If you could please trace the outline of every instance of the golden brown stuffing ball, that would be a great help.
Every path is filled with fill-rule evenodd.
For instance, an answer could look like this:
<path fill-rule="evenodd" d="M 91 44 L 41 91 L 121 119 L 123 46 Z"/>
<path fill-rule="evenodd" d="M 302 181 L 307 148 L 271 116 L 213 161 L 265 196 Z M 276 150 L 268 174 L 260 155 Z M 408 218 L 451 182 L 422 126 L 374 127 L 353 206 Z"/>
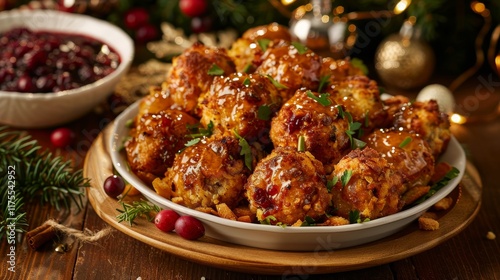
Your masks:
<path fill-rule="evenodd" d="M 271 24 L 254 27 L 249 29 L 243 33 L 242 38 L 248 39 L 253 41 L 261 39 L 278 40 L 282 40 L 291 41 L 291 36 L 288 27 L 281 25 L 277 23 L 271 23 Z"/>
<path fill-rule="evenodd" d="M 249 29 L 240 38 L 233 43 L 228 53 L 235 63 L 237 71 L 250 73 L 254 72 L 259 63 L 261 57 L 264 51 L 258 41 L 265 39 L 262 42 L 278 40 L 290 41 L 291 40 L 289 31 L 287 27 L 274 23 Z"/>
<path fill-rule="evenodd" d="M 250 74 L 234 73 L 228 76 L 219 76 L 215 78 L 211 87 L 207 94 L 203 95 L 199 102 L 199 106 L 202 112 L 202 116 L 200 121 L 203 126 L 207 127 L 210 122 L 213 122 L 215 131 L 222 133 L 235 131 L 241 136 L 250 141 L 260 140 L 266 144 L 270 142 L 268 137 L 271 120 L 281 106 L 281 98 L 276 88 L 267 77 L 257 74 Z"/>
<path fill-rule="evenodd" d="M 428 184 L 434 172 L 434 165 L 435 163 L 432 151 L 426 141 L 417 135 L 413 133 L 405 131 L 400 131 L 384 129 L 379 129 L 366 136 L 365 140 L 367 145 L 380 153 L 394 169 L 401 174 L 404 184 L 409 188 L 416 186 L 424 186 Z"/>
<path fill-rule="evenodd" d="M 132 170 L 145 182 L 149 184 L 157 177 L 162 177 L 167 168 L 171 166 L 178 151 L 183 148 L 186 141 L 186 135 L 190 133 L 187 126 L 199 123 L 196 119 L 184 112 L 179 110 L 171 110 L 167 109 L 155 114 L 151 114 L 147 113 L 136 119 L 135 127 L 131 131 L 131 137 L 125 144 L 125 148 L 128 162 Z"/>
<path fill-rule="evenodd" d="M 317 93 L 305 89 L 301 89 L 296 92 L 294 96 L 285 103 L 271 123 L 270 137 L 275 147 L 280 147 L 288 146 L 298 148 L 298 141 L 300 136 L 304 137 L 305 150 L 309 151 L 317 159 L 322 162 L 327 173 L 329 173 L 333 170 L 333 166 L 347 152 L 350 147 L 350 141 L 346 131 L 349 127 L 349 122 L 339 114 L 339 108 L 331 96 L 327 94 L 322 96 L 329 105 L 323 105 L 315 99 L 321 96 Z"/>
<path fill-rule="evenodd" d="M 334 82 L 327 86 L 325 92 L 329 93 L 337 103 L 343 105 L 346 111 L 352 115 L 353 121 L 361 123 L 363 130 L 370 131 L 377 127 L 381 127 L 386 123 L 387 115 L 380 97 L 380 92 L 377 83 L 365 76 L 348 76 L 342 80 Z"/>
<path fill-rule="evenodd" d="M 174 102 L 174 101 L 171 97 L 169 92 L 163 89 L 162 86 L 152 86 L 149 90 L 149 94 L 142 99 L 139 104 L 138 114 L 136 118 L 139 119 L 146 114 L 153 114 L 158 113 L 164 110 L 169 109 L 182 110 L 182 107 Z"/>
<path fill-rule="evenodd" d="M 215 75 L 209 73 L 209 71 L 215 65 L 227 75 L 236 71 L 234 63 L 228 55 L 226 50 L 222 48 L 210 47 L 206 46 L 201 43 L 194 43 L 190 48 L 186 49 L 183 53 L 172 60 L 172 66 L 167 74 L 167 78 L 164 84 L 164 88 L 170 95 L 175 103 L 181 106 L 187 112 L 193 115 L 201 116 L 197 110 L 197 103 L 200 96 L 208 91 Z"/>
<path fill-rule="evenodd" d="M 325 174 L 321 162 L 317 161 L 309 152 L 300 152 L 296 149 L 292 147 L 279 147 L 274 149 L 270 155 L 260 161 L 245 185 L 246 195 L 250 204 L 250 208 L 261 222 L 267 217 L 272 216 L 276 219 L 270 220 L 271 223 L 280 223 L 288 225 L 292 225 L 299 220 L 304 220 L 306 216 L 317 219 L 323 216 L 329 205 L 330 199 L 325 183 Z"/>
<path fill-rule="evenodd" d="M 201 207 L 210 207 L 215 208 L 216 204 L 225 203 L 231 208 L 235 206 L 244 198 L 243 193 L 243 187 L 251 171 L 245 164 L 244 158 L 240 153 L 241 149 L 238 139 L 233 136 L 214 135 L 208 138 L 203 138 L 196 144 L 185 148 L 181 153 L 177 154 L 171 168 L 169 168 L 162 179 L 158 178 L 153 181 L 153 186 L 158 194 L 186 207 L 194 209 Z"/>
<path fill-rule="evenodd" d="M 323 57 L 322 60 L 321 72 L 321 77 L 327 77 L 328 84 L 332 84 L 335 82 L 341 81 L 350 76 L 357 76 L 364 75 L 363 71 L 359 68 L 353 65 L 349 59 L 335 59 L 331 57 Z"/>
<path fill-rule="evenodd" d="M 418 134 L 427 141 L 433 152 L 434 157 L 437 158 L 447 147 L 451 137 L 450 126 L 450 122 L 447 114 L 440 111 L 438 104 L 435 100 L 431 100 L 427 101 L 419 101 L 404 104 L 394 115 L 394 128 L 400 131 L 404 130 Z"/>
<path fill-rule="evenodd" d="M 353 150 L 338 162 L 334 170 L 328 179 L 332 181 L 335 176 L 338 180 L 331 190 L 333 208 L 337 210 L 337 215 L 348 219 L 351 211 L 359 211 L 360 218 L 364 220 L 365 218 L 374 219 L 393 214 L 401 210 L 403 203 L 400 198 L 405 189 L 402 183 L 401 177 L 378 152 L 366 146 L 363 150 L 357 149 Z"/>
<path fill-rule="evenodd" d="M 299 45 L 284 41 L 268 46 L 266 51 L 262 56 L 262 61 L 256 72 L 267 76 L 268 75 L 280 84 L 279 91 L 284 101 L 292 97 L 296 90 L 305 87 L 312 90 L 317 90 L 319 85 L 321 65 L 321 57 L 310 50 Z"/>
<path fill-rule="evenodd" d="M 410 103 L 410 99 L 408 97 L 400 95 L 395 95 L 383 100 L 384 108 L 384 109 L 387 113 L 387 120 L 384 126 L 382 127 L 392 127 L 394 122 L 394 117 L 399 110 L 404 106 Z"/>

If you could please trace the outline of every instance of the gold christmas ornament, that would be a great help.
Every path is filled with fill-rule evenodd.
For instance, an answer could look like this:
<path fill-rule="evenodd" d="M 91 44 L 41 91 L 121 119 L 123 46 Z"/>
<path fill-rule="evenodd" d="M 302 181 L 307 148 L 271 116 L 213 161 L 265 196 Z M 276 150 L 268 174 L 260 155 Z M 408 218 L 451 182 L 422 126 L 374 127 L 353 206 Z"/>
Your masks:
<path fill-rule="evenodd" d="M 376 50 L 375 59 L 375 64 L 376 70 L 384 84 L 401 89 L 412 89 L 424 85 L 429 79 L 433 72 L 435 64 L 434 52 L 428 43 L 419 38 L 418 30 L 414 29 L 414 22 L 416 21 L 411 19 L 406 21 L 401 29 L 399 34 L 393 34 L 384 39 Z"/>

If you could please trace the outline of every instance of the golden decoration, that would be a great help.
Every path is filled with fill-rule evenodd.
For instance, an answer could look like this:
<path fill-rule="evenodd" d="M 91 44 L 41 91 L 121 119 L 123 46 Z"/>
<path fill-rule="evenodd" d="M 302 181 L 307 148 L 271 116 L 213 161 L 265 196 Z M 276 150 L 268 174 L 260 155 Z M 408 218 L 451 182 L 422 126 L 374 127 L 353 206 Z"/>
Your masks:
<path fill-rule="evenodd" d="M 375 56 L 375 67 L 383 83 L 389 86 L 393 86 L 400 89 L 412 89 L 424 85 L 428 80 L 432 74 L 435 66 L 435 59 L 433 50 L 428 43 L 418 38 L 417 30 L 413 29 L 414 19 L 406 21 L 401 29 L 400 33 L 388 36 L 378 47 Z"/>

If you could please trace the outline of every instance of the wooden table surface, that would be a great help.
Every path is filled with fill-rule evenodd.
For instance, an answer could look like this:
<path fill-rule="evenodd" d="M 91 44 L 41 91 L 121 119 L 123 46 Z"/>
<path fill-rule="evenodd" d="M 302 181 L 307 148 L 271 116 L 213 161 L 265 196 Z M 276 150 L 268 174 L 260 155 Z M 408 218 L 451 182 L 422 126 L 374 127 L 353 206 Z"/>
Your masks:
<path fill-rule="evenodd" d="M 498 180 L 500 173 L 500 118 L 452 126 L 453 135 L 465 146 L 469 161 L 479 170 L 483 186 L 482 205 L 479 212 L 470 225 L 457 235 L 433 248 L 421 253 L 395 262 L 373 267 L 333 274 L 312 275 L 263 275 L 256 271 L 250 274 L 210 267 L 177 257 L 136 240 L 116 230 L 110 235 L 92 244 L 76 242 L 70 238 L 61 241 L 70 245 L 66 253 L 54 252 L 54 247 L 59 241 L 50 242 L 37 251 L 31 250 L 22 235 L 16 248 L 16 259 L 15 272 L 8 271 L 6 256 L 8 248 L 6 242 L 2 242 L 1 249 L 0 279 L 177 279 L 364 279 L 500 279 L 500 251 L 499 238 L 492 240 L 486 238 L 487 232 L 491 231 L 500 236 L 500 185 Z M 113 117 L 93 112 L 83 118 L 67 125 L 77 134 L 76 144 L 70 149 L 53 149 L 50 144 L 49 136 L 52 129 L 34 129 L 27 131 L 45 147 L 74 160 L 76 166 L 81 168 L 84 164 L 85 156 L 93 141 Z M 475 76 L 456 92 L 457 103 L 473 116 L 481 115 L 495 106 L 500 98 L 500 84 L 497 79 L 491 79 L 491 74 L 486 73 L 481 76 Z M 48 206 L 40 206 L 37 202 L 26 206 L 31 230 L 50 218 L 60 219 L 63 224 L 76 229 L 98 231 L 108 226 L 98 215 L 87 201 L 83 211 L 58 211 Z"/>

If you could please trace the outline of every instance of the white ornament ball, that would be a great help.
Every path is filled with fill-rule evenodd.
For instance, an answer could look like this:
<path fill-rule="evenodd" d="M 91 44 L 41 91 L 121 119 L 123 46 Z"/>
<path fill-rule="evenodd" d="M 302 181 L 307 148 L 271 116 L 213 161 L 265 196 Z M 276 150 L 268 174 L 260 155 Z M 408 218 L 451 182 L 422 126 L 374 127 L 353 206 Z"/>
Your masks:
<path fill-rule="evenodd" d="M 423 88 L 419 93 L 416 98 L 417 101 L 427 101 L 433 99 L 438 103 L 439 107 L 442 112 L 449 113 L 453 112 L 455 105 L 455 100 L 453 95 L 451 91 L 446 87 L 442 85 L 438 84 L 432 84 Z"/>

